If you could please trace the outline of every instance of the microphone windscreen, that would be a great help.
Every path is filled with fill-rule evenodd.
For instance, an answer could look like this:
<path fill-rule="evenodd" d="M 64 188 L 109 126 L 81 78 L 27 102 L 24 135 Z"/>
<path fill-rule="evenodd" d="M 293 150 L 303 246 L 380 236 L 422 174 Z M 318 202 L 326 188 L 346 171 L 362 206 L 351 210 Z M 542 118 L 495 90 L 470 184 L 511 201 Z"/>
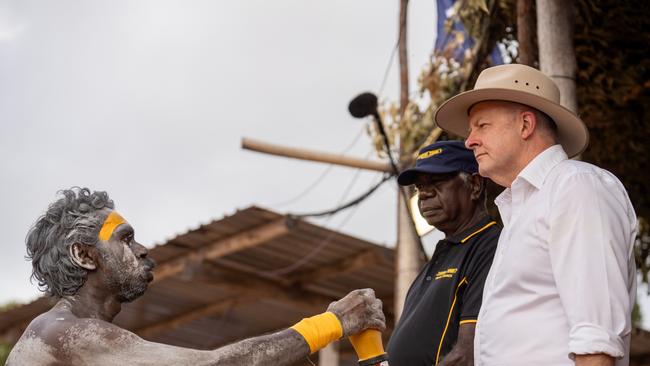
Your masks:
<path fill-rule="evenodd" d="M 377 96 L 372 93 L 366 92 L 359 95 L 352 100 L 349 104 L 348 109 L 352 116 L 356 118 L 362 118 L 376 113 L 378 103 L 377 100 Z"/>

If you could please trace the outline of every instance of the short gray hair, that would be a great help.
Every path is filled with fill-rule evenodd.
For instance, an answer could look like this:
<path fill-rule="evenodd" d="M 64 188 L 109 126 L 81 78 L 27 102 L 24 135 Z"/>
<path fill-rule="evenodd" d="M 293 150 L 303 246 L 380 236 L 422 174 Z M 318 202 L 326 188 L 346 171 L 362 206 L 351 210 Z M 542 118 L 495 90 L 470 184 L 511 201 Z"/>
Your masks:
<path fill-rule="evenodd" d="M 518 112 L 527 111 L 532 112 L 535 116 L 539 127 L 550 137 L 556 142 L 558 142 L 559 138 L 557 125 L 551 117 L 545 113 L 531 106 L 515 102 L 503 102 L 511 105 L 514 110 L 515 108 Z"/>
<path fill-rule="evenodd" d="M 73 187 L 59 192 L 63 197 L 49 205 L 48 209 L 35 223 L 30 229 L 26 237 L 27 259 L 32 261 L 32 271 L 31 278 L 37 280 L 39 289 L 55 297 L 74 295 L 86 280 L 87 271 L 73 262 L 69 254 L 69 249 L 72 244 L 77 243 L 93 246 L 97 244 L 99 231 L 105 217 L 99 211 L 105 208 L 114 209 L 114 204 L 106 192 L 100 191 L 91 192 L 88 188 Z"/>
<path fill-rule="evenodd" d="M 465 184 L 467 188 L 471 188 L 472 182 L 471 180 L 472 174 L 468 173 L 469 172 L 459 171 L 458 175 L 464 183 Z M 486 182 L 484 182 L 482 190 L 479 197 L 479 200 L 482 200 L 485 205 L 486 201 Z M 481 177 L 481 179 L 485 180 L 487 178 Z"/>

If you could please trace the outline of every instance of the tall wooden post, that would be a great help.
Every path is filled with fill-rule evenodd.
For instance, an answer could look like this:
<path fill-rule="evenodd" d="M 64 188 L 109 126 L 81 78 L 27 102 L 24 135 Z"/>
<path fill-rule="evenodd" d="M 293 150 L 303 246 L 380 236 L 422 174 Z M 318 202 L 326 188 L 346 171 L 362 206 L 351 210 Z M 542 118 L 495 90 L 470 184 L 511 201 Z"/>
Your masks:
<path fill-rule="evenodd" d="M 339 358 L 339 342 L 333 342 L 318 352 L 319 356 L 319 360 L 318 365 L 321 366 L 339 366 L 340 363 Z"/>
<path fill-rule="evenodd" d="M 561 105 L 575 112 L 577 111 L 577 103 L 575 78 L 577 66 L 573 38 L 573 24 L 574 2 L 570 0 L 537 0 L 536 6 L 537 10 L 537 18 L 540 70 L 552 79 L 560 89 L 561 97 Z"/>
<path fill-rule="evenodd" d="M 535 0 L 517 0 L 517 39 L 519 47 L 518 48 L 518 63 L 534 67 L 535 55 L 535 48 L 534 37 L 536 30 L 536 16 L 534 9 Z"/>
<path fill-rule="evenodd" d="M 419 238 L 412 223 L 408 206 L 408 202 L 404 202 L 404 197 L 410 197 L 412 191 L 407 188 L 403 188 L 405 195 L 398 191 L 397 210 L 397 226 L 396 263 L 396 274 L 394 307 L 395 321 L 399 319 L 402 311 L 406 294 L 411 284 L 417 275 L 421 266 L 420 259 L 420 253 Z M 408 0 L 400 0 L 399 29 L 399 46 L 400 82 L 400 116 L 403 116 L 409 101 L 409 91 L 407 45 L 407 12 Z M 400 157 L 405 153 L 400 147 Z"/>

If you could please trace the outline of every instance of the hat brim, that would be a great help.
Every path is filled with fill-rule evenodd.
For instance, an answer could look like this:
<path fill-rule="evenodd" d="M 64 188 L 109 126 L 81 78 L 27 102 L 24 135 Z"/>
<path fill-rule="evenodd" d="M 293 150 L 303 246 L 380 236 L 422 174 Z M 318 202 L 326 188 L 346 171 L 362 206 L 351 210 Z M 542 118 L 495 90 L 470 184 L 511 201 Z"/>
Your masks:
<path fill-rule="evenodd" d="M 418 173 L 422 173 L 429 174 L 445 174 L 449 173 L 458 172 L 459 170 L 454 168 L 436 167 L 438 168 L 426 167 L 414 167 L 405 170 L 398 175 L 397 181 L 399 185 L 406 186 L 414 184 Z"/>
<path fill-rule="evenodd" d="M 569 157 L 573 157 L 582 153 L 588 145 L 589 139 L 589 133 L 583 121 L 575 114 L 566 108 L 543 97 L 517 90 L 498 88 L 486 88 L 467 91 L 453 97 L 444 102 L 435 112 L 434 119 L 437 125 L 444 130 L 465 138 L 469 135 L 468 118 L 469 108 L 477 103 L 485 101 L 508 101 L 528 105 L 543 112 L 553 119 L 557 126 L 560 143 Z"/>

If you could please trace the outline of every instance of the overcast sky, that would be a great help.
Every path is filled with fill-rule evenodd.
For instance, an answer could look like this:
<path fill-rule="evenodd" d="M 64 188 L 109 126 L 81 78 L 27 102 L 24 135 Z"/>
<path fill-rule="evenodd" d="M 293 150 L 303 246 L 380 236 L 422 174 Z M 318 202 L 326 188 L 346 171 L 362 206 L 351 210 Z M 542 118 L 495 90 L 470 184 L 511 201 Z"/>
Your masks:
<path fill-rule="evenodd" d="M 309 194 L 287 206 L 280 204 L 299 195 L 325 172 L 327 165 L 292 160 L 241 150 L 240 137 L 247 136 L 277 143 L 341 153 L 357 139 L 347 154 L 374 159 L 363 121 L 353 119 L 347 112 L 348 101 L 362 90 L 378 92 L 396 40 L 398 1 L 310 1 L 306 0 L 258 1 L 33 1 L 0 1 L 0 166 L 2 179 L 0 224 L 5 252 L 0 258 L 0 303 L 12 299 L 26 301 L 38 293 L 28 280 L 30 265 L 25 260 L 24 237 L 29 227 L 55 197 L 56 190 L 76 185 L 109 192 L 121 213 L 135 226 L 138 240 L 151 246 L 194 227 L 253 204 L 284 212 L 302 212 L 334 208 L 356 175 L 349 198 L 363 192 L 380 177 L 378 173 L 360 173 L 348 168 L 333 168 Z M 347 211 L 329 221 L 314 221 L 391 246 L 395 240 L 395 186 L 388 183 L 341 225 L 348 215 Z M 413 82 L 429 56 L 435 36 L 435 9 L 433 1 L 420 0 L 411 2 L 409 42 Z M 395 57 L 382 97 L 396 101 L 398 94 L 397 61 Z"/>
<path fill-rule="evenodd" d="M 187 230 L 254 204 L 284 213 L 316 211 L 336 206 L 351 183 L 348 199 L 360 193 L 379 179 L 379 174 L 333 167 L 311 191 L 298 200 L 292 200 L 321 177 L 327 166 L 240 150 L 240 138 L 246 136 L 281 144 L 373 158 L 370 140 L 363 131 L 365 122 L 353 119 L 347 112 L 348 101 L 361 91 L 379 91 L 397 36 L 398 1 L 354 0 L 244 0 L 232 1 L 130 0 L 70 0 L 64 1 L 0 0 L 0 203 L 0 229 L 4 251 L 0 258 L 0 302 L 31 300 L 40 293 L 29 281 L 30 264 L 24 260 L 24 237 L 29 227 L 55 197 L 57 190 L 78 185 L 108 191 L 120 211 L 135 227 L 138 240 L 150 247 Z M 314 222 L 392 247 L 395 241 L 395 185 L 387 184 L 352 212 Z M 435 37 L 435 0 L 410 0 L 408 35 L 412 93 L 416 93 L 416 78 L 429 57 Z M 393 60 L 381 99 L 398 100 L 397 58 Z"/>

